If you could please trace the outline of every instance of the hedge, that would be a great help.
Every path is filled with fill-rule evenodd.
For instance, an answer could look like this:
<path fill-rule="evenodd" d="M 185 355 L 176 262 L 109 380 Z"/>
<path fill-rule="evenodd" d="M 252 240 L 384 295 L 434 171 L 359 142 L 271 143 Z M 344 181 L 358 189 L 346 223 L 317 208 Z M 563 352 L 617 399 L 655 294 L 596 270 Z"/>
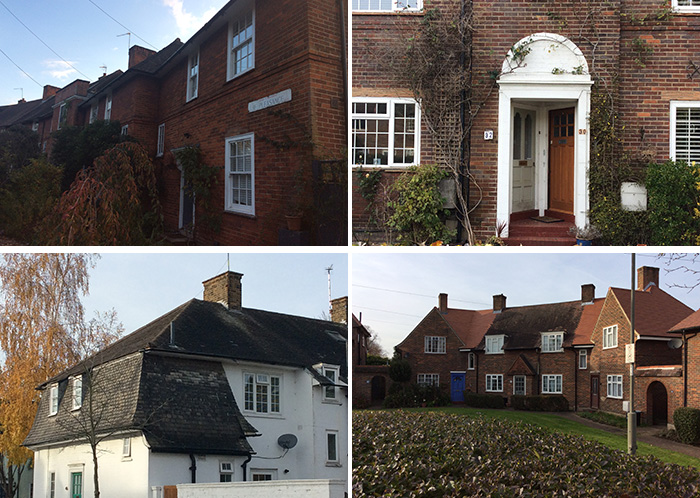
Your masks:
<path fill-rule="evenodd" d="M 464 394 L 464 401 L 466 406 L 478 408 L 490 408 L 501 409 L 505 407 L 505 399 L 503 396 L 494 394 L 481 394 L 465 391 Z"/>
<path fill-rule="evenodd" d="M 673 415 L 673 421 L 678 437 L 683 443 L 690 444 L 700 443 L 700 410 L 698 409 L 687 407 L 682 407 L 677 409 L 676 409 Z"/>
<path fill-rule="evenodd" d="M 530 395 L 526 396 L 520 395 L 513 395 L 511 398 L 511 405 L 515 410 L 536 411 L 551 411 L 555 412 L 560 411 L 569 411 L 569 404 L 567 399 L 561 395 Z"/>

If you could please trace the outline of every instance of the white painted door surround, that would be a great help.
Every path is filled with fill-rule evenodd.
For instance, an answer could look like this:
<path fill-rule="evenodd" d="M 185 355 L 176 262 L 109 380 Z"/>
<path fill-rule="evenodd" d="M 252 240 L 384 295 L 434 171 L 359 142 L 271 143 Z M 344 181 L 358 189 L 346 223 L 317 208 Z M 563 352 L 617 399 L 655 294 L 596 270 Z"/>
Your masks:
<path fill-rule="evenodd" d="M 520 179 L 513 176 L 521 174 L 513 169 L 514 148 L 514 120 L 517 112 L 526 109 L 533 113 L 535 123 L 534 180 L 534 207 L 542 216 L 548 207 L 549 111 L 566 107 L 575 107 L 574 192 L 574 213 L 576 225 L 581 227 L 588 222 L 589 194 L 587 175 L 590 157 L 590 132 L 588 123 L 592 82 L 585 57 L 575 44 L 563 36 L 550 33 L 536 33 L 517 42 L 504 60 L 499 81 L 497 216 L 498 222 L 509 222 L 511 213 L 519 211 L 523 203 L 514 202 L 514 186 L 517 190 Z"/>

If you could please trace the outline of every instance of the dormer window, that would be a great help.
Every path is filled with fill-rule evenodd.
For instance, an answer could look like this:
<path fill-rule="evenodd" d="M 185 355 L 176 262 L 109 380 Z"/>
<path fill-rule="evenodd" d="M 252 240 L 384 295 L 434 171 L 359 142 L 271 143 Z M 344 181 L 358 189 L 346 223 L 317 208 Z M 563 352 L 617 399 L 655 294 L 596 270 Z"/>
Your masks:
<path fill-rule="evenodd" d="M 322 374 L 330 380 L 335 384 L 338 378 L 338 368 L 336 367 L 323 366 Z M 335 400 L 337 396 L 336 389 L 336 385 L 330 386 L 325 386 L 324 391 L 324 399 L 329 400 Z"/>
<path fill-rule="evenodd" d="M 563 341 L 563 332 L 553 332 L 549 333 L 542 333 L 542 339 L 541 337 L 542 346 L 541 348 L 543 353 L 558 352 L 563 351 L 562 347 Z"/>
<path fill-rule="evenodd" d="M 487 336 L 485 339 L 485 354 L 500 354 L 504 353 L 503 349 L 504 341 L 504 335 L 496 335 L 492 336 Z"/>
<path fill-rule="evenodd" d="M 255 10 L 251 7 L 240 13 L 231 23 L 229 27 L 229 33 L 228 70 L 227 79 L 230 80 L 249 70 L 254 69 L 255 25 Z"/>
<path fill-rule="evenodd" d="M 82 407 L 83 397 L 83 386 L 82 377 L 73 377 L 72 380 L 72 409 L 77 410 Z"/>
<path fill-rule="evenodd" d="M 58 390 L 58 385 L 54 383 L 49 389 L 49 416 L 57 415 L 59 403 Z"/>
<path fill-rule="evenodd" d="M 190 101 L 198 96 L 198 88 L 199 66 L 199 51 L 193 55 L 189 57 L 188 66 L 187 94 L 187 101 Z"/>

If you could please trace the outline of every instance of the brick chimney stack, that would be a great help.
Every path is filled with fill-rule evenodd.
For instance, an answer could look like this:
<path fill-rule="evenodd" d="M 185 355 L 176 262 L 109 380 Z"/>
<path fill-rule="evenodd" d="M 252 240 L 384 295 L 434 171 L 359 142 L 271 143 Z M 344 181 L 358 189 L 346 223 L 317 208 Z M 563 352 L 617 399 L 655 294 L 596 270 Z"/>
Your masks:
<path fill-rule="evenodd" d="M 348 296 L 344 297 L 338 298 L 331 300 L 331 320 L 336 323 L 348 324 Z"/>
<path fill-rule="evenodd" d="M 595 284 L 582 284 L 581 287 L 581 300 L 582 304 L 586 304 L 593 303 L 595 296 Z"/>
<path fill-rule="evenodd" d="M 131 68 L 136 65 L 143 61 L 157 52 L 137 45 L 133 45 L 129 50 L 129 62 L 128 67 Z"/>
<path fill-rule="evenodd" d="M 507 297 L 502 294 L 498 295 L 494 295 L 493 298 L 493 312 L 495 313 L 499 313 L 506 309 L 506 298 Z"/>
<path fill-rule="evenodd" d="M 447 313 L 448 309 L 448 294 L 444 293 L 440 293 L 438 297 L 438 306 L 439 312 L 443 313 Z"/>
<path fill-rule="evenodd" d="M 637 269 L 637 289 L 642 291 L 646 289 L 650 284 L 652 284 L 658 287 L 659 283 L 659 268 L 655 267 L 643 266 Z"/>
<path fill-rule="evenodd" d="M 55 95 L 60 89 L 61 88 L 49 85 L 45 85 L 43 89 L 43 95 L 42 100 L 45 100 L 50 97 Z"/>
<path fill-rule="evenodd" d="M 203 282 L 204 289 L 203 298 L 206 301 L 219 303 L 224 305 L 229 309 L 240 310 L 242 306 L 242 288 L 241 281 L 243 274 L 228 271 Z"/>

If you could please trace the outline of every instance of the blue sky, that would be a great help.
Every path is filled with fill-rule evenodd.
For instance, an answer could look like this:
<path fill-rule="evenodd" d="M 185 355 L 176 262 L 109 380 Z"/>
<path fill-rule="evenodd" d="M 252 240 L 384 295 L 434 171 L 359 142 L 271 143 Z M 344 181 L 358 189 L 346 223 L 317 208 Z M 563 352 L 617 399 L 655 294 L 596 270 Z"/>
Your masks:
<path fill-rule="evenodd" d="M 357 317 L 362 311 L 362 322 L 377 333 L 386 352 L 391 355 L 394 346 L 400 342 L 437 303 L 439 292 L 447 293 L 449 307 L 468 309 L 491 309 L 493 295 L 504 294 L 507 298 L 507 306 L 514 306 L 567 301 L 580 299 L 581 285 L 591 283 L 596 286 L 596 297 L 604 297 L 609 287 L 630 288 L 631 259 L 629 254 L 523 253 L 503 253 L 439 254 L 433 251 L 429 254 L 352 254 L 352 311 Z M 672 283 L 691 283 L 700 279 L 687 273 L 666 273 L 668 258 L 660 258 L 655 254 L 636 254 L 636 266 L 656 266 L 660 268 L 661 288 L 695 310 L 700 309 L 700 287 L 692 291 L 668 287 Z M 700 261 L 693 267 L 700 271 Z"/>
<path fill-rule="evenodd" d="M 131 45 L 137 44 L 152 49 L 162 49 L 178 37 L 184 42 L 201 27 L 228 1 L 225 0 L 0 0 L 0 49 L 37 82 L 26 76 L 4 55 L 0 52 L 0 105 L 14 104 L 21 98 L 22 92 L 27 101 L 42 98 L 42 86 L 47 84 L 62 87 L 76 79 L 96 80 L 104 71 L 99 67 L 106 65 L 108 73 L 128 67 L 128 36 L 119 36 L 131 30 Z M 12 13 L 44 42 L 40 41 L 17 20 Z M 126 29 L 112 19 L 107 14 L 128 28 Z M 108 13 L 103 13 L 97 6 Z"/>
<path fill-rule="evenodd" d="M 90 293 L 83 301 L 88 319 L 94 316 L 95 311 L 106 311 L 114 307 L 128 334 L 192 298 L 202 299 L 202 282 L 225 271 L 227 267 L 227 253 L 167 254 L 104 253 L 90 274 Z M 244 274 L 242 281 L 242 298 L 244 307 L 266 310 L 315 318 L 328 311 L 328 281 L 326 268 L 332 265 L 332 298 L 348 296 L 348 256 L 344 254 L 287 254 L 279 253 L 249 254 L 230 254 L 230 270 Z"/>

